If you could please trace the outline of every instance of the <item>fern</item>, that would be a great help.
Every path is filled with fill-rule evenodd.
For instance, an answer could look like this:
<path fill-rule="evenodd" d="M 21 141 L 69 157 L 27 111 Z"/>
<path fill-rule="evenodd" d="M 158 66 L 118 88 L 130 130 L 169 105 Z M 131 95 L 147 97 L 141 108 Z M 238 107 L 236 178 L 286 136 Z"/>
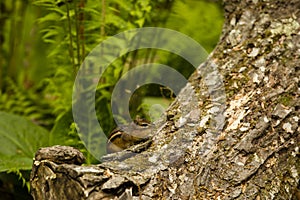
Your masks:
<path fill-rule="evenodd" d="M 0 96 L 0 110 L 24 116 L 36 124 L 49 128 L 51 128 L 53 124 L 54 120 L 54 115 L 52 115 L 52 110 L 47 103 L 45 99 L 44 100 L 39 97 L 35 91 L 29 90 L 25 90 L 21 87 L 17 85 L 11 80 L 7 78 L 7 84 L 8 86 L 6 92 Z"/>

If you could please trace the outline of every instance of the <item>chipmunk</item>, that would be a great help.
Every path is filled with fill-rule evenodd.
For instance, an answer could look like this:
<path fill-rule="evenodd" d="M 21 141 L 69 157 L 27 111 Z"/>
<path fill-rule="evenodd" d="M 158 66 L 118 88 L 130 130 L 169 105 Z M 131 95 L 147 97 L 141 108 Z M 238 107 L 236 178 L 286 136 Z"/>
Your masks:
<path fill-rule="evenodd" d="M 119 127 L 115 129 L 111 132 L 108 140 L 106 145 L 107 153 L 113 153 L 121 151 L 125 149 L 130 148 L 129 147 L 147 140 L 153 129 L 153 126 L 146 122 L 139 122 L 136 124 L 132 122 L 132 123 L 127 126 L 123 127 Z"/>

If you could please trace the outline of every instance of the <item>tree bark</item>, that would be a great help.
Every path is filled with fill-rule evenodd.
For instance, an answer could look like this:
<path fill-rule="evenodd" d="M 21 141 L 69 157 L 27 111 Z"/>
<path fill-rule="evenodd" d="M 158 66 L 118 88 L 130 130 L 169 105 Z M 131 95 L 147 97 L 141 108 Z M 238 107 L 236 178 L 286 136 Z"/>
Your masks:
<path fill-rule="evenodd" d="M 224 0 L 225 21 L 221 38 L 219 43 L 206 62 L 200 66 L 190 78 L 188 86 L 183 89 L 166 113 L 166 117 L 160 121 L 158 130 L 148 143 L 140 145 L 145 147 L 141 153 L 133 153 L 137 147 L 132 147 L 130 151 L 124 151 L 104 157 L 102 164 L 93 166 L 80 166 L 82 159 L 80 152 L 67 153 L 63 147 L 54 147 L 59 152 L 65 152 L 66 162 L 62 163 L 58 153 L 47 153 L 47 148 L 37 153 L 31 176 L 31 186 L 34 199 L 185 199 L 300 199 L 300 103 L 299 99 L 300 89 L 300 0 Z M 216 115 L 215 110 L 221 111 L 225 118 L 224 124 L 220 113 Z M 197 95 L 191 95 L 190 87 L 195 91 Z M 221 95 L 225 92 L 226 96 Z"/>

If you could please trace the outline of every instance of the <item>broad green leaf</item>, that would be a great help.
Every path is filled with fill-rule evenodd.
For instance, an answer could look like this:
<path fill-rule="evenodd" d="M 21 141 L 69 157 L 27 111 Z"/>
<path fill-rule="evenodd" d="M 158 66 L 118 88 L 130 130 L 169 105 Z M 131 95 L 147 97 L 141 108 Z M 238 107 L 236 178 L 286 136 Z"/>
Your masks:
<path fill-rule="evenodd" d="M 32 160 L 36 151 L 41 147 L 48 146 L 49 135 L 48 131 L 34 124 L 23 117 L 16 115 L 4 112 L 0 112 L 0 172 L 4 171 L 19 170 L 24 170 L 31 169 L 32 165 Z"/>

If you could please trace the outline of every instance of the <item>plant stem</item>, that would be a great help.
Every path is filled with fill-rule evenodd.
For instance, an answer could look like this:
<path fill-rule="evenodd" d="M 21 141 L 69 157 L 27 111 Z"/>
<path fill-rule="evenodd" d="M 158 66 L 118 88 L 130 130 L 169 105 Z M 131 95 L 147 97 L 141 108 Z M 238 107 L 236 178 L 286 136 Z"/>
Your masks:
<path fill-rule="evenodd" d="M 72 30 L 70 14 L 70 10 L 68 1 L 66 0 L 65 1 L 67 12 L 68 28 L 70 40 L 69 49 L 69 53 L 70 55 L 73 68 L 73 70 L 74 78 L 75 78 L 77 71 L 75 63 L 75 59 L 73 47 L 73 43 Z"/>
<path fill-rule="evenodd" d="M 106 9 L 106 4 L 105 0 L 102 0 L 102 7 L 101 20 L 102 24 L 101 22 L 101 33 L 100 33 L 102 38 L 106 37 L 105 36 L 105 23 Z"/>
<path fill-rule="evenodd" d="M 84 12 L 85 4 L 85 0 L 81 0 L 80 2 L 79 9 L 79 26 L 80 24 L 79 29 L 80 27 L 79 31 L 81 44 L 81 62 L 83 61 L 85 54 L 85 45 L 84 28 Z"/>
<path fill-rule="evenodd" d="M 77 67 L 79 67 L 81 61 L 80 50 L 80 33 L 79 26 L 80 20 L 79 11 L 79 7 L 75 4 L 77 3 L 74 3 L 75 17 L 76 15 L 75 19 L 76 31 L 76 43 L 77 59 Z"/>

